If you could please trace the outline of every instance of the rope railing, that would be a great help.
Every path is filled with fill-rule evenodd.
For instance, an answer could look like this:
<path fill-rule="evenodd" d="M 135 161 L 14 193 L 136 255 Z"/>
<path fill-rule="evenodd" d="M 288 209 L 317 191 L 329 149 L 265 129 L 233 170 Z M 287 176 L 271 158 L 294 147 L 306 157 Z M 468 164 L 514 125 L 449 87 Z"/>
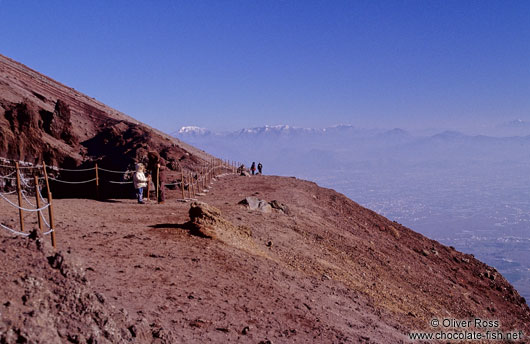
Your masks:
<path fill-rule="evenodd" d="M 21 166 L 19 165 L 18 169 L 40 169 L 44 166 L 40 165 L 26 166 Z M 5 168 L 16 168 L 16 166 L 10 165 L 8 165 L 0 164 L 0 167 Z"/>
<path fill-rule="evenodd" d="M 55 229 L 51 229 L 46 232 L 42 233 L 43 235 L 47 235 L 51 234 L 55 232 Z"/>
<path fill-rule="evenodd" d="M 79 181 L 68 181 L 57 179 L 52 177 L 48 177 L 49 180 L 52 180 L 56 182 L 68 184 L 80 184 L 89 183 L 97 180 L 97 178 L 89 179 L 91 180 Z"/>
<path fill-rule="evenodd" d="M 21 172 L 20 174 L 20 179 L 22 183 L 25 187 L 30 188 L 35 187 L 33 186 L 28 184 L 28 181 L 31 181 L 31 178 L 25 178 L 25 177 Z"/>
<path fill-rule="evenodd" d="M 16 190 L 14 190 L 9 192 L 5 192 L 2 194 L 6 195 L 10 195 L 15 193 L 16 192 L 18 191 Z"/>
<path fill-rule="evenodd" d="M 24 190 L 21 190 L 22 195 L 24 199 L 29 206 L 34 207 L 38 207 L 34 204 L 27 198 L 26 193 Z"/>
<path fill-rule="evenodd" d="M 40 167 L 34 166 L 19 166 L 19 169 L 37 168 L 38 168 Z M 1 164 L 0 167 L 9 168 L 16 168 L 16 166 L 9 165 L 5 165 Z"/>
<path fill-rule="evenodd" d="M 51 228 L 51 226 L 46 219 L 42 213 L 42 211 L 39 211 L 39 214 L 45 225 L 49 228 Z"/>
<path fill-rule="evenodd" d="M 6 230 L 7 230 L 12 233 L 16 235 L 22 236 L 26 237 L 30 235 L 29 233 L 26 233 L 18 231 L 15 230 L 0 223 L 0 227 L 1 227 Z"/>
<path fill-rule="evenodd" d="M 0 197 L 2 198 L 11 205 L 17 209 L 29 212 L 35 212 L 47 209 L 50 205 L 51 204 L 46 204 L 46 205 L 40 208 L 35 209 L 25 208 L 18 205 L 14 203 L 4 196 L 4 194 L 0 193 Z"/>
<path fill-rule="evenodd" d="M 15 171 L 3 177 L 7 178 L 16 173 L 16 177 L 12 177 L 16 180 L 16 190 L 9 192 L 0 192 L 0 197 L 11 206 L 17 209 L 19 213 L 20 231 L 0 223 L 0 227 L 15 235 L 26 237 L 30 235 L 24 231 L 24 224 L 25 220 L 28 216 L 23 213 L 36 213 L 38 226 L 43 235 L 50 235 L 53 247 L 56 248 L 55 231 L 53 221 L 53 215 L 51 199 L 51 193 L 48 186 L 48 202 L 44 201 L 39 183 L 40 178 L 35 175 L 31 178 L 26 178 L 21 172 L 21 167 L 18 162 L 15 162 Z M 18 192 L 18 205 L 5 196 Z M 35 193 L 36 203 L 33 203 L 28 197 L 28 189 Z M 49 223 L 46 219 L 42 211 L 48 209 L 49 215 Z M 24 200 L 31 208 L 22 205 Z M 44 170 L 46 183 L 47 183 L 47 175 Z M 43 228 L 45 226 L 49 229 L 44 232 Z M 29 168 L 33 166 L 21 166 Z M 45 204 L 41 207 L 41 201 Z M 30 182 L 33 178 L 33 183 Z M 1 165 L 5 167 L 8 165 Z"/>
<path fill-rule="evenodd" d="M 82 172 L 91 171 L 96 169 L 96 167 L 80 169 L 75 169 L 57 168 L 59 167 L 54 168 L 49 166 L 47 166 L 47 168 L 54 169 L 61 171 L 74 172 Z"/>
<path fill-rule="evenodd" d="M 129 170 L 123 171 L 119 171 L 106 169 L 99 167 L 98 168 L 99 170 L 111 173 L 115 173 L 124 174 L 133 172 L 135 171 Z"/>
<path fill-rule="evenodd" d="M 40 230 L 45 235 L 51 234 L 53 247 L 55 247 L 55 231 L 53 221 L 53 214 L 49 181 L 66 184 L 85 184 L 95 182 L 96 190 L 99 199 L 99 187 L 101 181 L 111 184 L 120 185 L 129 185 L 135 183 L 128 178 L 134 171 L 129 170 L 121 171 L 98 167 L 97 163 L 92 168 L 70 169 L 43 165 L 21 166 L 17 161 L 13 165 L 0 164 L 4 168 L 16 169 L 5 175 L 0 175 L 0 179 L 9 180 L 16 180 L 17 189 L 9 192 L 0 192 L 0 198 L 19 211 L 20 219 L 20 231 L 0 223 L 0 227 L 15 235 L 28 236 L 29 234 L 24 232 L 24 217 L 23 212 L 36 213 Z M 195 195 L 201 195 L 201 192 L 206 191 L 217 177 L 237 172 L 237 163 L 225 161 L 218 159 L 212 159 L 194 172 L 190 170 L 184 171 L 181 167 L 180 174 L 180 179 L 172 183 L 165 183 L 160 181 L 159 169 L 152 172 L 156 179 L 155 191 L 158 199 L 160 187 L 177 186 L 181 191 L 183 200 L 192 200 Z M 61 171 L 70 172 L 82 172 L 95 171 L 95 178 L 79 181 L 61 179 Z M 33 176 L 33 178 L 27 178 L 19 171 L 23 169 L 42 169 L 44 177 Z M 98 172 L 122 174 L 121 180 L 109 180 L 105 178 L 100 178 Z M 44 181 L 48 193 L 47 202 L 41 191 L 44 187 L 40 185 L 40 181 Z M 18 205 L 7 197 L 18 192 Z M 29 199 L 29 195 L 34 192 L 36 199 L 36 204 Z M 60 173 L 48 176 L 47 170 L 52 170 Z M 48 208 L 49 214 L 48 221 L 43 213 Z M 22 206 L 23 201 L 30 207 Z M 44 226 L 49 229 L 45 232 L 43 230 Z M 36 174 L 32 171 L 27 173 Z M 7 161 L 1 158 L 0 161 Z M 187 188 L 187 195 L 184 193 Z"/>
<path fill-rule="evenodd" d="M 48 203 L 44 198 L 42 195 L 41 190 L 41 188 L 37 188 L 39 197 L 41 200 L 41 201 L 45 203 L 45 204 Z"/>
<path fill-rule="evenodd" d="M 17 170 L 14 171 L 9 174 L 4 176 L 0 176 L 1 179 L 16 179 L 16 177 L 10 177 L 17 172 L 15 171 Z"/>

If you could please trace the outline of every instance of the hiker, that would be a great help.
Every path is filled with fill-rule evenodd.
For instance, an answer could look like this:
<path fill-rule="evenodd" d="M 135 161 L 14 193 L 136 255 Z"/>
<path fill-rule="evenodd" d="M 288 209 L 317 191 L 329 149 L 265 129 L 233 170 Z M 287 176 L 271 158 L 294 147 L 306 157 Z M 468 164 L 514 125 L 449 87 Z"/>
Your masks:
<path fill-rule="evenodd" d="M 256 167 L 255 162 L 253 162 L 251 166 L 251 171 L 252 175 L 255 175 Z"/>
<path fill-rule="evenodd" d="M 145 175 L 144 173 L 145 169 L 143 164 L 139 163 L 136 166 L 136 171 L 133 176 L 133 180 L 134 188 L 136 189 L 136 193 L 137 199 L 139 204 L 144 204 L 143 197 L 143 189 L 148 186 L 147 185 L 148 179 Z"/>
<path fill-rule="evenodd" d="M 262 162 L 259 162 L 257 167 L 258 169 L 258 174 L 260 174 L 261 176 L 262 172 L 262 167 L 263 167 L 261 163 Z"/>
<path fill-rule="evenodd" d="M 150 151 L 148 154 L 148 170 L 150 174 L 156 190 L 158 184 L 158 203 L 165 203 L 164 181 L 165 183 L 165 167 L 162 159 L 159 154 L 155 151 Z"/>

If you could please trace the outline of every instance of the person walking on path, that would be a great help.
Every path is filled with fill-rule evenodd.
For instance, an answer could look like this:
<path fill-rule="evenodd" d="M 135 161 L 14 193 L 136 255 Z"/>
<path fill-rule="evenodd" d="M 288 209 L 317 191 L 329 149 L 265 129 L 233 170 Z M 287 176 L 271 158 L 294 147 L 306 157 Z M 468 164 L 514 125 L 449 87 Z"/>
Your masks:
<path fill-rule="evenodd" d="M 143 189 L 148 186 L 147 185 L 148 179 L 145 175 L 144 172 L 144 165 L 140 163 L 136 165 L 136 170 L 133 176 L 133 180 L 134 188 L 136 189 L 136 193 L 137 199 L 139 204 L 144 204 L 143 197 Z"/>
<path fill-rule="evenodd" d="M 158 184 L 158 203 L 165 203 L 165 192 L 164 188 L 165 176 L 165 168 L 162 159 L 159 154 L 155 151 L 150 151 L 148 154 L 148 169 L 153 181 L 156 190 Z"/>
<path fill-rule="evenodd" d="M 253 162 L 251 166 L 251 171 L 252 175 L 255 175 L 256 167 L 255 162 Z"/>
<path fill-rule="evenodd" d="M 258 174 L 260 174 L 261 176 L 262 172 L 262 167 L 263 167 L 261 163 L 262 162 L 259 162 L 257 167 L 258 169 Z"/>

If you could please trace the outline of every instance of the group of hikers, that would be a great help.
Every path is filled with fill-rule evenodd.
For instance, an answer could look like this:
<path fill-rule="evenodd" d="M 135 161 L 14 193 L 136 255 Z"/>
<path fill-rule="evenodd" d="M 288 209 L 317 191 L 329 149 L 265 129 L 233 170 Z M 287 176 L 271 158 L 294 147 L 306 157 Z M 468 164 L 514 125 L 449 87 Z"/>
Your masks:
<path fill-rule="evenodd" d="M 252 176 L 253 175 L 255 175 L 256 171 L 256 166 L 255 162 L 253 162 L 250 169 L 251 169 Z M 262 175 L 262 169 L 263 167 L 260 161 L 257 166 L 258 174 Z"/>
<path fill-rule="evenodd" d="M 139 204 L 145 204 L 143 196 L 144 196 L 144 191 L 147 187 L 150 179 L 158 190 L 158 203 L 164 203 L 165 199 L 164 185 L 165 179 L 165 172 L 166 168 L 162 159 L 157 152 L 148 152 L 147 163 L 147 167 L 142 163 L 137 163 L 135 167 L 135 172 L 133 175 L 133 184 L 136 191 L 136 197 Z M 253 176 L 256 174 L 256 167 L 257 169 L 257 174 L 262 174 L 263 165 L 259 162 L 257 166 L 253 161 L 250 169 Z"/>

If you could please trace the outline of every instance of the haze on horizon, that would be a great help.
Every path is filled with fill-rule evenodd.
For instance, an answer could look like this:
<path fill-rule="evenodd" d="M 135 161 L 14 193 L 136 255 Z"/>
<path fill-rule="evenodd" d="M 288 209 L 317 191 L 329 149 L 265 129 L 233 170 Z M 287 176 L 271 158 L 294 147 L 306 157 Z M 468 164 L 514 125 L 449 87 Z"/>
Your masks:
<path fill-rule="evenodd" d="M 301 127 L 325 127 L 343 123 L 368 128 L 401 128 L 412 130 L 435 128 L 480 132 L 485 128 L 516 119 L 530 121 L 530 3 L 521 1 L 269 1 L 259 2 L 237 1 L 159 1 L 155 3 L 132 1 L 94 2 L 34 1 L 0 0 L 1 53 L 157 128 L 171 133 L 184 125 L 196 125 L 218 131 L 228 131 L 271 124 L 284 124 Z"/>

